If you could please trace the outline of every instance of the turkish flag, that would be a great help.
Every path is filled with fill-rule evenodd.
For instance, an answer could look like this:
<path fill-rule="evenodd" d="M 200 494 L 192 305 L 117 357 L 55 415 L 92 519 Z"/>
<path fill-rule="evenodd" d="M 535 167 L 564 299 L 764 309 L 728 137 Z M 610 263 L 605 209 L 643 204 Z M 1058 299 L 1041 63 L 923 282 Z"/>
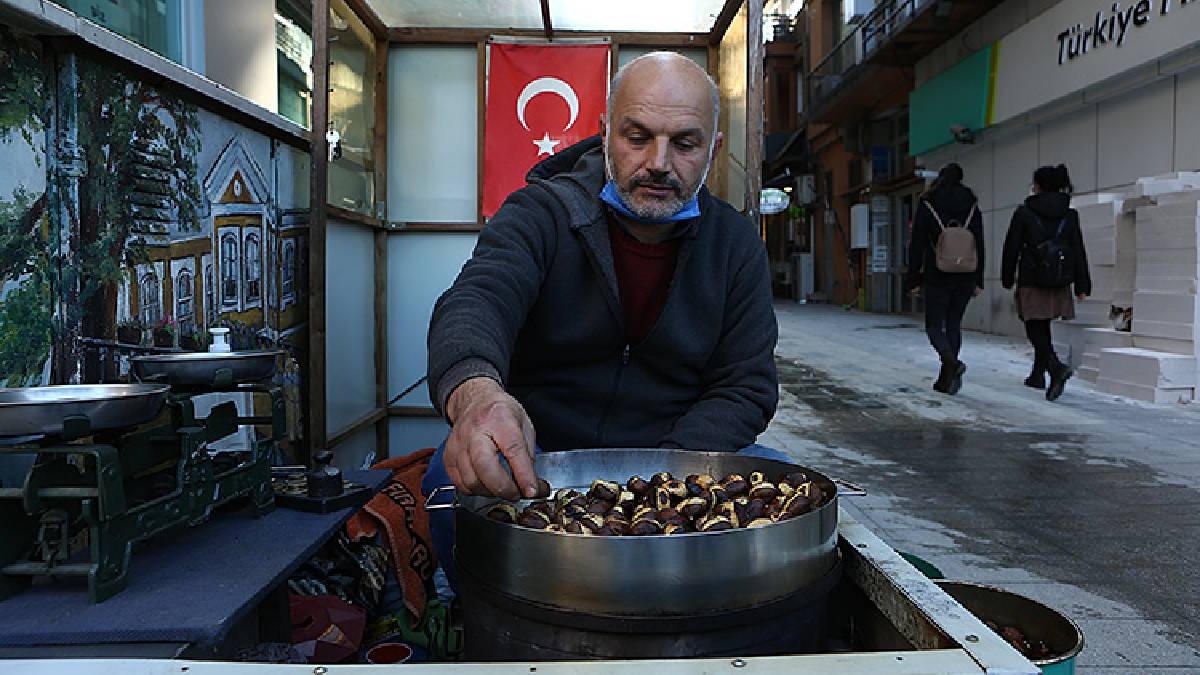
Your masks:
<path fill-rule="evenodd" d="M 526 173 L 538 162 L 598 132 L 600 116 L 604 113 L 609 81 L 609 45 L 535 45 L 495 43 L 489 45 L 490 54 L 486 101 L 482 212 L 485 217 L 492 217 L 510 193 L 524 186 Z"/>

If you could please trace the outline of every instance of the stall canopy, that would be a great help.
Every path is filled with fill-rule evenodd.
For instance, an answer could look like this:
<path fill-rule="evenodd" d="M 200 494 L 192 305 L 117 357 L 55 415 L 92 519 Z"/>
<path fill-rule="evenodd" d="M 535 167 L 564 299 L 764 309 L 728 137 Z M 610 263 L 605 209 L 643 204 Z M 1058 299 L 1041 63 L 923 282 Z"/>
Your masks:
<path fill-rule="evenodd" d="M 726 2 L 722 0 L 610 0 L 595 3 L 576 0 L 480 0 L 461 2 L 446 2 L 442 0 L 367 0 L 378 16 L 388 27 L 416 27 L 491 28 L 502 27 L 518 30 L 576 31 L 603 32 L 614 31 L 647 32 L 707 33 L 714 27 Z"/>

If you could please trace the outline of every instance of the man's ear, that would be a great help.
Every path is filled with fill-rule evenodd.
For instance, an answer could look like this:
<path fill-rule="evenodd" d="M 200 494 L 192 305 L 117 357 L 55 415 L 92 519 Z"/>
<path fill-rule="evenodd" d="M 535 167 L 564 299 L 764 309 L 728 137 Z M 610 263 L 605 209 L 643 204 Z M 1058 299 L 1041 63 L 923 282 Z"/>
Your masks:
<path fill-rule="evenodd" d="M 599 115 L 599 133 L 602 140 L 606 137 L 606 117 L 603 113 Z"/>
<path fill-rule="evenodd" d="M 714 157 L 720 150 L 723 144 L 723 133 L 719 131 L 716 132 L 715 141 L 713 147 L 713 153 Z"/>

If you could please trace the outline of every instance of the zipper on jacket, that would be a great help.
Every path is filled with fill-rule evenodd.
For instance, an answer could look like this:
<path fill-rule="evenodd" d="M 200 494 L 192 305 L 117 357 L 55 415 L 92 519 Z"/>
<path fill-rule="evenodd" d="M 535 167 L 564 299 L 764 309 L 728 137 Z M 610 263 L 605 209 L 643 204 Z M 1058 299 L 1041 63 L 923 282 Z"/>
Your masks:
<path fill-rule="evenodd" d="M 620 356 L 618 369 L 614 379 L 613 386 L 599 421 L 594 435 L 596 447 L 603 447 L 604 439 L 604 428 L 613 406 L 618 392 L 624 368 L 629 363 L 631 354 L 631 347 L 627 342 L 623 348 Z"/>

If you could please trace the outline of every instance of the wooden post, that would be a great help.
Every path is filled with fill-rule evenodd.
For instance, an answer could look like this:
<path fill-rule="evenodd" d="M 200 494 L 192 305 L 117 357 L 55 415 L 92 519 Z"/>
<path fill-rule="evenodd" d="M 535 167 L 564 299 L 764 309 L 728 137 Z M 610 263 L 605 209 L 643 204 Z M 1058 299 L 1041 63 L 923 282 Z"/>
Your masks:
<path fill-rule="evenodd" d="M 542 18 L 543 22 L 543 27 L 545 34 L 546 40 L 553 40 L 554 34 L 551 18 L 549 0 L 540 0 Z"/>
<path fill-rule="evenodd" d="M 486 224 L 482 209 L 484 186 L 484 163 L 485 143 L 484 136 L 486 120 L 486 105 L 487 57 L 488 43 L 485 37 L 477 42 L 477 193 L 477 224 L 480 229 Z"/>
<path fill-rule="evenodd" d="M 764 65 L 763 24 L 763 2 L 747 2 L 747 101 L 746 122 L 747 143 L 745 197 L 745 206 L 744 211 L 757 226 L 761 218 L 759 211 L 759 197 L 762 181 L 763 143 L 763 83 Z"/>
<path fill-rule="evenodd" d="M 373 143 L 375 202 L 375 217 L 386 224 L 387 184 L 388 73 L 389 47 L 386 31 L 382 31 L 376 35 L 374 105 L 374 136 Z M 388 366 L 388 241 L 389 237 L 387 229 L 376 229 L 374 233 L 375 311 L 374 315 L 375 349 L 376 409 L 387 410 L 389 395 Z M 386 415 L 376 423 L 376 446 L 377 458 L 382 459 L 390 456 L 390 420 Z"/>
<path fill-rule="evenodd" d="M 326 247 L 326 220 L 328 153 L 326 138 L 329 114 L 328 104 L 329 84 L 328 73 L 329 0 L 314 0 L 313 5 L 312 37 L 313 41 L 313 83 L 311 148 L 309 247 L 309 345 L 307 437 L 311 451 L 325 449 L 327 440 L 326 401 Z"/>

